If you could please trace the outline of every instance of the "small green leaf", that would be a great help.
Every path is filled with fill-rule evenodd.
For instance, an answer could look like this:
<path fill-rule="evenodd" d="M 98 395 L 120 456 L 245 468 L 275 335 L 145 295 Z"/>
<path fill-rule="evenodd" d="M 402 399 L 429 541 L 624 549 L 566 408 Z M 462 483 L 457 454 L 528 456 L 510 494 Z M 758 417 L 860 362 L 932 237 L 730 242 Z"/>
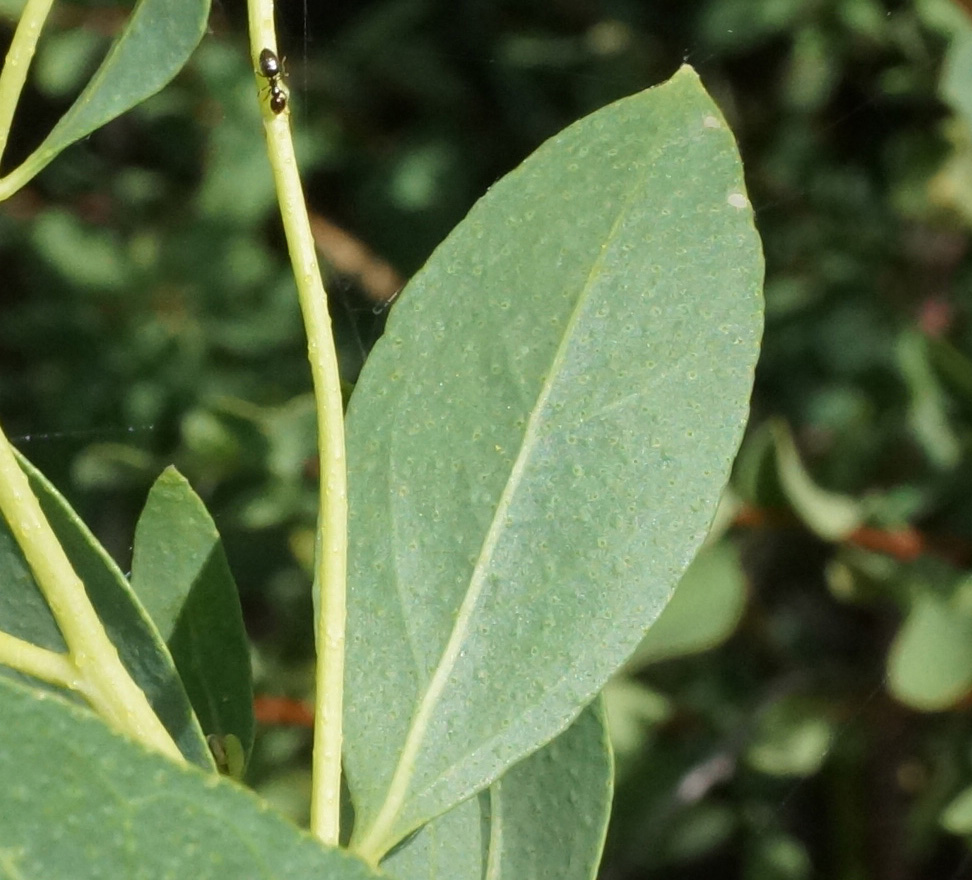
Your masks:
<path fill-rule="evenodd" d="M 348 414 L 350 547 L 346 737 L 346 766 L 356 810 L 355 845 L 374 858 L 415 829 L 474 794 L 568 726 L 628 655 L 665 604 L 709 527 L 745 422 L 761 326 L 762 261 L 732 134 L 695 74 L 686 67 L 668 83 L 611 105 L 564 130 L 493 187 L 439 248 L 401 296 L 352 396 Z"/>
<path fill-rule="evenodd" d="M 661 854 L 662 862 L 688 862 L 697 861 L 721 847 L 726 845 L 738 829 L 740 818 L 736 810 L 726 804 L 707 799 L 693 803 L 676 816 L 671 831 L 667 834 Z"/>
<path fill-rule="evenodd" d="M 968 787 L 953 799 L 944 810 L 941 817 L 941 823 L 944 828 L 954 834 L 967 836 L 972 835 L 972 787 Z"/>
<path fill-rule="evenodd" d="M 802 697 L 782 698 L 758 716 L 754 740 L 747 752 L 746 759 L 751 766 L 764 773 L 776 776 L 809 776 L 817 771 L 829 752 L 833 734 L 832 724 L 820 714 L 820 707 Z"/>
<path fill-rule="evenodd" d="M 940 81 L 940 92 L 942 99 L 952 107 L 958 117 L 967 127 L 968 133 L 972 133 L 972 31 L 965 16 L 959 14 L 954 17 L 953 25 L 955 32 L 947 48 Z"/>
<path fill-rule="evenodd" d="M 426 880 L 431 877 L 447 877 L 451 880 L 523 880 L 592 880 L 596 875 L 605 836 L 612 795 L 613 768 L 600 701 L 593 707 L 583 712 L 570 728 L 533 755 L 516 765 L 484 792 L 457 807 L 427 825 L 386 860 L 381 867 L 399 880 Z"/>
<path fill-rule="evenodd" d="M 897 699 L 919 710 L 934 711 L 948 708 L 972 691 L 972 616 L 965 610 L 930 592 L 923 592 L 918 597 L 892 646 L 888 666 L 889 688 Z"/>
<path fill-rule="evenodd" d="M 669 718 L 674 710 L 672 703 L 661 693 L 651 689 L 639 681 L 621 674 L 609 681 L 600 695 L 604 703 L 610 738 L 619 768 L 619 779 L 622 774 L 627 760 L 641 753 L 645 747 L 652 728 Z"/>
<path fill-rule="evenodd" d="M 182 68 L 204 33 L 209 13 L 209 0 L 139 0 L 123 31 L 115 41 L 103 62 L 81 94 L 37 149 L 10 176 L 8 184 L 20 187 L 47 165 L 61 151 L 161 90 Z"/>
<path fill-rule="evenodd" d="M 935 466 L 942 469 L 954 468 L 960 461 L 962 454 L 962 445 L 949 419 L 949 401 L 932 366 L 928 341 L 916 331 L 901 333 L 897 347 L 897 358 L 902 378 L 907 384 L 911 400 L 908 412 L 908 421 L 912 431 L 928 457 Z"/>
<path fill-rule="evenodd" d="M 747 860 L 746 880 L 811 880 L 816 874 L 805 845 L 797 838 L 781 833 L 771 833 L 767 831 L 758 835 Z"/>
<path fill-rule="evenodd" d="M 745 606 L 746 596 L 746 583 L 738 553 L 729 542 L 724 541 L 703 548 L 683 575 L 671 600 L 651 627 L 627 665 L 629 669 L 637 669 L 654 662 L 710 649 L 728 638 L 736 628 Z"/>
<path fill-rule="evenodd" d="M 89 597 L 122 661 L 187 759 L 209 769 L 213 768 L 212 758 L 170 656 L 121 571 L 65 500 L 41 473 L 22 456 L 18 457 L 45 514 L 74 568 L 84 584 Z M 4 522 L 0 516 L 0 574 L 13 575 L 0 592 L 0 628 L 41 646 L 61 651 L 66 649 L 57 626 Z"/>
<path fill-rule="evenodd" d="M 786 492 L 781 485 L 778 470 L 776 448 L 770 421 L 765 421 L 755 427 L 751 427 L 734 463 L 732 487 L 735 493 L 745 502 L 758 508 L 774 508 L 785 507 L 788 502 Z"/>
<path fill-rule="evenodd" d="M 58 698 L 39 699 L 35 693 L 0 678 L 0 717 L 4 718 L 0 754 L 0 815 L 2 819 L 0 877 L 52 880 L 155 880 L 185 877 L 194 880 L 288 880 L 295 878 L 327 878 L 331 880 L 374 880 L 380 876 L 343 850 L 325 848 L 270 809 L 251 793 L 233 783 L 189 767 L 181 767 L 116 734 L 89 713 L 73 708 Z"/>
<path fill-rule="evenodd" d="M 146 450 L 120 443 L 93 443 L 80 452 L 72 463 L 72 478 L 79 491 L 92 493 L 96 491 L 108 492 L 129 489 L 141 491 L 146 483 L 159 470 L 155 456 Z"/>
<path fill-rule="evenodd" d="M 39 45 L 32 72 L 34 82 L 38 90 L 47 97 L 55 97 L 63 101 L 68 99 L 80 89 L 82 76 L 95 65 L 103 48 L 104 40 L 94 28 L 76 27 L 56 32 L 48 31 Z"/>
<path fill-rule="evenodd" d="M 778 475 L 788 501 L 804 522 L 814 533 L 827 540 L 838 541 L 844 539 L 860 525 L 863 518 L 859 504 L 853 498 L 823 489 L 815 484 L 803 464 L 788 426 L 781 420 L 775 420 L 772 424 L 772 432 L 775 443 Z"/>
<path fill-rule="evenodd" d="M 237 590 L 217 530 L 205 506 L 179 472 L 170 466 L 153 485 L 136 528 L 131 579 L 132 587 L 168 646 L 204 733 L 222 736 L 235 735 L 248 757 L 254 738 L 253 698 L 249 652 Z"/>
<path fill-rule="evenodd" d="M 217 767 L 221 773 L 237 780 L 242 780 L 245 769 L 247 755 L 239 738 L 232 734 L 223 735 L 209 734 L 206 738 Z"/>

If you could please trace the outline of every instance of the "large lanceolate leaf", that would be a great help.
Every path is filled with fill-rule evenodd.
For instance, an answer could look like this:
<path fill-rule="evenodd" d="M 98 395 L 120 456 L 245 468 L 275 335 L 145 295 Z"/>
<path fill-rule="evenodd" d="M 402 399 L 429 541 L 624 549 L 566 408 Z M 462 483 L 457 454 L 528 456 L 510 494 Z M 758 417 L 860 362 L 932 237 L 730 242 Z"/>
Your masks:
<path fill-rule="evenodd" d="M 34 153 L 12 175 L 8 184 L 20 186 L 37 173 L 65 148 L 143 101 L 163 88 L 182 68 L 204 33 L 209 13 L 210 0 L 139 0 L 122 32 L 115 41 L 107 56 L 82 93 Z"/>
<path fill-rule="evenodd" d="M 0 754 L 0 877 L 16 880 L 157 880 L 181 878 L 196 880 L 290 880 L 297 878 L 326 878 L 330 880 L 376 880 L 380 876 L 342 850 L 326 850 L 241 787 L 195 769 L 180 767 L 110 731 L 102 722 L 56 698 L 39 698 L 36 694 L 0 678 L 0 716 L 3 720 L 3 744 Z"/>
<path fill-rule="evenodd" d="M 566 129 L 493 187 L 440 247 L 404 292 L 352 395 L 348 416 L 350 535 L 346 764 L 356 811 L 354 846 L 374 860 L 410 832 L 488 785 L 508 768 L 565 729 L 626 657 L 661 610 L 708 528 L 745 423 L 761 325 L 762 260 L 733 137 L 692 70 L 685 68 L 666 84 L 613 104 Z"/>
<path fill-rule="evenodd" d="M 213 769 L 213 760 L 168 651 L 134 595 L 124 575 L 67 502 L 37 469 L 21 456 L 20 462 L 51 526 L 84 585 L 89 598 L 128 671 L 146 694 L 154 710 L 185 757 L 200 766 Z M 66 649 L 58 627 L 2 517 L 0 519 L 0 629 L 45 648 L 62 652 Z"/>
<path fill-rule="evenodd" d="M 613 763 L 599 701 L 549 744 L 512 768 L 487 790 L 431 822 L 385 861 L 381 867 L 397 880 L 482 880 L 485 876 L 494 880 L 591 880 L 595 877 L 604 841 L 613 788 Z"/>

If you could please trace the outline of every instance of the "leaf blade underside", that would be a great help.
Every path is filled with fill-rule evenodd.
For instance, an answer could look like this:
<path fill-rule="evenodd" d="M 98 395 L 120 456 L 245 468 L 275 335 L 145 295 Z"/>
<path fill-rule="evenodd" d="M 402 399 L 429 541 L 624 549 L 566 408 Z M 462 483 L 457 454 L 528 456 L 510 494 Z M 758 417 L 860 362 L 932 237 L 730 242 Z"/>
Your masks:
<path fill-rule="evenodd" d="M 669 83 L 615 103 L 565 129 L 488 192 L 404 291 L 359 381 L 348 412 L 350 539 L 346 763 L 356 809 L 355 844 L 372 859 L 425 822 L 482 789 L 509 767 L 566 728 L 631 651 L 664 604 L 706 533 L 745 423 L 761 325 L 762 260 L 732 135 L 693 72 L 685 67 Z"/>

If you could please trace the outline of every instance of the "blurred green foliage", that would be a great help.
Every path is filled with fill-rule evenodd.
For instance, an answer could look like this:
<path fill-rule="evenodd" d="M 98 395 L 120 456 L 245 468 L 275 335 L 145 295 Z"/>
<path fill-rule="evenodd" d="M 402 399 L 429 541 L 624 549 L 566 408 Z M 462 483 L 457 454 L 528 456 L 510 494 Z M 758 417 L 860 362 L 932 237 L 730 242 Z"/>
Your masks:
<path fill-rule="evenodd" d="M 280 9 L 294 120 L 311 207 L 408 277 L 483 191 L 557 129 L 611 100 L 660 81 L 685 61 L 696 66 L 738 135 L 767 258 L 767 328 L 751 424 L 705 578 L 685 585 L 672 614 L 719 613 L 693 642 L 671 625 L 646 645 L 608 694 L 619 755 L 619 788 L 603 878 L 743 878 L 749 880 L 956 878 L 971 874 L 972 750 L 969 565 L 972 560 L 972 258 L 972 19 L 951 0 L 360 0 Z M 308 695 L 311 647 L 309 577 L 315 488 L 313 415 L 300 320 L 274 206 L 240 11 L 227 5 L 216 10 L 211 33 L 172 87 L 70 149 L 13 200 L 0 206 L 0 418 L 23 451 L 54 481 L 126 567 L 135 518 L 157 473 L 174 462 L 207 503 L 226 544 L 252 635 L 258 691 Z M 42 139 L 104 52 L 112 20 L 89 3 L 67 4 L 40 50 L 5 169 Z M 344 261 L 327 245 L 332 264 L 330 293 L 345 377 L 350 384 L 381 327 L 390 287 L 369 283 L 369 256 Z M 306 804 L 306 731 L 269 728 L 259 735 L 249 780 L 298 818 Z M 0 4 L 5 36 L 20 4 Z"/>

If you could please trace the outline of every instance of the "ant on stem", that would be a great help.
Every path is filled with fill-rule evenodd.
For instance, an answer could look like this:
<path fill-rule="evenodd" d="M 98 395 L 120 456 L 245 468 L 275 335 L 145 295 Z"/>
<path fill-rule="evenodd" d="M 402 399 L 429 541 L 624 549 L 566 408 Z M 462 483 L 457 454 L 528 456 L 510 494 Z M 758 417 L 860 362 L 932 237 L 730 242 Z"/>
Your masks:
<path fill-rule="evenodd" d="M 274 114 L 279 115 L 287 107 L 287 93 L 283 87 L 282 82 L 285 75 L 284 65 L 273 51 L 267 47 L 260 51 L 258 73 L 268 80 L 269 100 L 269 106 Z"/>

